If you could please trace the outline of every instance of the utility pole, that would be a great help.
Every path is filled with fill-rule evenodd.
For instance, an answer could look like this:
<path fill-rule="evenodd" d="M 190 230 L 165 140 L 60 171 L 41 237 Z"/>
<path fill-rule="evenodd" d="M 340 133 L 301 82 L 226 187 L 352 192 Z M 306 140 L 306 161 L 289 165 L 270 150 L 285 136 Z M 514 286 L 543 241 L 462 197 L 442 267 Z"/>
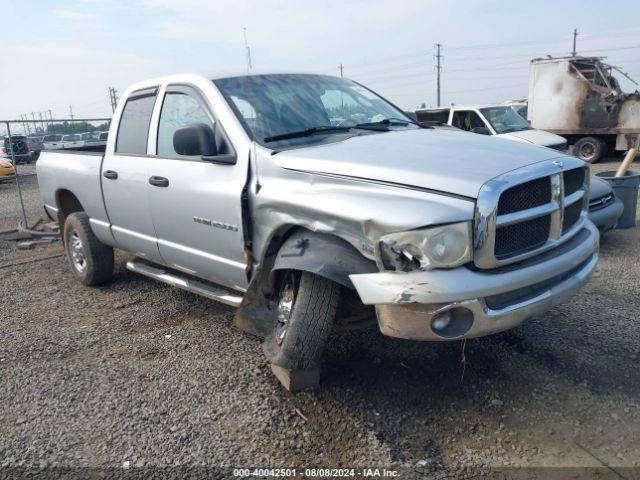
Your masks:
<path fill-rule="evenodd" d="M 250 48 L 248 44 L 247 37 L 247 30 L 245 26 L 243 29 L 246 57 L 247 71 L 248 73 L 252 70 L 251 53 Z"/>
<path fill-rule="evenodd" d="M 37 133 L 37 126 L 36 119 L 34 113 L 35 112 L 31 112 L 31 117 L 33 121 L 33 129 L 34 133 Z"/>
<path fill-rule="evenodd" d="M 112 87 L 109 86 L 108 88 L 109 94 L 109 99 L 112 110 L 112 114 L 115 110 L 113 100 L 113 96 Z"/>
<path fill-rule="evenodd" d="M 45 125 L 43 119 L 42 112 L 39 112 L 39 117 L 42 130 L 42 133 L 46 132 L 45 131 Z"/>
<path fill-rule="evenodd" d="M 578 34 L 577 28 L 575 28 L 573 34 L 573 45 L 572 56 L 575 57 L 577 52 L 576 51 L 576 41 Z"/>
<path fill-rule="evenodd" d="M 436 42 L 436 53 L 435 57 L 437 61 L 436 67 L 437 77 L 437 106 L 439 107 L 441 104 L 441 72 L 442 68 L 441 61 L 442 57 L 441 52 L 442 44 Z"/>
<path fill-rule="evenodd" d="M 117 90 L 113 87 L 108 87 L 109 91 L 110 102 L 112 110 L 112 114 L 114 112 L 117 105 Z"/>
<path fill-rule="evenodd" d="M 70 114 L 70 118 L 72 122 L 74 118 L 72 107 L 70 104 L 69 108 Z"/>
<path fill-rule="evenodd" d="M 22 121 L 23 129 L 23 130 L 26 136 L 27 135 L 31 132 L 28 132 L 27 125 L 28 127 L 28 123 L 25 122 L 25 119 L 23 114 L 21 114 L 20 117 Z"/>
<path fill-rule="evenodd" d="M 338 68 L 339 68 L 340 73 L 340 77 L 343 77 L 343 64 L 341 63 Z"/>
<path fill-rule="evenodd" d="M 50 108 L 47 112 L 49 116 L 49 123 L 48 132 L 49 130 L 53 131 L 53 122 L 52 111 Z"/>

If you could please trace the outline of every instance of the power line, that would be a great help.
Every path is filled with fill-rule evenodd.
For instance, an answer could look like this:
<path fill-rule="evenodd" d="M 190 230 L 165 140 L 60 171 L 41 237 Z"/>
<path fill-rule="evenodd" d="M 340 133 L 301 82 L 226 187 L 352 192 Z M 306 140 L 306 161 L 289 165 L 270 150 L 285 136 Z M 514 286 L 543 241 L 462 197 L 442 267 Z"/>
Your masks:
<path fill-rule="evenodd" d="M 495 85 L 488 87 L 476 89 L 468 89 L 456 91 L 448 92 L 446 93 L 453 94 L 472 92 L 482 92 L 482 91 L 498 89 L 507 88 L 521 87 L 523 83 L 517 83 L 519 84 L 499 85 Z"/>
<path fill-rule="evenodd" d="M 413 62 L 401 64 L 395 67 L 390 66 L 408 58 L 422 57 L 430 52 L 421 51 L 406 55 L 400 55 L 384 58 L 377 61 L 359 64 L 349 65 L 349 68 L 357 71 L 380 70 L 380 67 L 397 69 L 422 64 L 421 59 Z M 470 55 L 459 57 L 448 55 L 448 63 L 454 62 L 485 62 L 486 60 L 497 59 L 501 60 L 512 59 L 524 59 L 529 60 L 542 54 L 534 52 L 529 53 L 522 53 L 510 55 L 499 54 L 493 55 Z M 457 47 L 456 50 L 481 48 L 496 48 L 500 46 L 537 45 L 551 44 L 562 46 L 562 42 L 555 41 L 553 42 L 520 42 L 505 44 L 484 44 L 467 47 Z M 636 46 L 625 46 L 586 50 L 582 53 L 591 53 L 621 51 L 640 48 L 640 44 Z M 566 55 L 559 51 L 551 55 L 556 56 Z M 454 48 L 448 47 L 449 52 Z"/>

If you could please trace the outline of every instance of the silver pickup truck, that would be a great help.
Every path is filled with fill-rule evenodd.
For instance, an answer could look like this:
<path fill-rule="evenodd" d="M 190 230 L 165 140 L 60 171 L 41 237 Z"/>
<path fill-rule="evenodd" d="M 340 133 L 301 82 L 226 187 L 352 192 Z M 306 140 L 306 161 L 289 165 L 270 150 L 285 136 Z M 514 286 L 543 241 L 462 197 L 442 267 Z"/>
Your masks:
<path fill-rule="evenodd" d="M 71 270 L 84 285 L 96 285 L 112 279 L 115 247 L 135 254 L 127 269 L 237 307 L 235 322 L 242 330 L 264 337 L 264 351 L 278 379 L 291 391 L 318 384 L 320 359 L 332 327 L 360 325 L 376 318 L 382 334 L 398 338 L 437 341 L 475 337 L 506 330 L 570 297 L 585 283 L 597 263 L 599 235 L 586 215 L 589 178 L 584 162 L 550 149 L 420 126 L 389 102 L 356 82 L 330 76 L 305 74 L 259 74 L 213 77 L 178 75 L 138 83 L 127 90 L 114 115 L 105 153 L 43 151 L 36 170 L 47 213 L 60 222 Z"/>

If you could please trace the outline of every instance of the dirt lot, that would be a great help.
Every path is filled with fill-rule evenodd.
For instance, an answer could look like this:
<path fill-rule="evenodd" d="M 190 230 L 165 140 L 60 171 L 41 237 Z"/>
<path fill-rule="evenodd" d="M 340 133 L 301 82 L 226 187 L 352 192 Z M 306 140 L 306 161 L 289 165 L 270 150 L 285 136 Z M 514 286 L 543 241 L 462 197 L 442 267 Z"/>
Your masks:
<path fill-rule="evenodd" d="M 2 242 L 0 261 L 0 406 L 0 466 L 33 466 L 108 467 L 177 466 L 393 468 L 401 472 L 401 478 L 479 476 L 487 467 L 500 468 L 502 476 L 526 478 L 576 478 L 597 473 L 568 467 L 598 467 L 600 478 L 638 478 L 640 462 L 640 251 L 640 228 L 612 232 L 603 237 L 600 265 L 586 290 L 565 304 L 508 332 L 466 342 L 422 343 L 393 340 L 380 335 L 376 328 L 333 336 L 327 353 L 321 389 L 293 396 L 282 389 L 266 366 L 259 341 L 232 327 L 233 309 L 134 275 L 124 269 L 125 255 L 118 255 L 115 281 L 103 287 L 87 289 L 74 282 L 64 257 L 6 267 L 9 263 L 62 252 L 58 245 L 31 251 L 17 251 L 13 242 Z M 596 170 L 611 170 L 613 163 L 597 165 Z"/>
<path fill-rule="evenodd" d="M 39 194 L 35 169 L 35 164 L 21 164 L 16 168 L 20 177 L 21 190 L 27 216 L 30 221 L 35 221 L 43 212 L 41 199 Z M 15 180 L 0 182 L 0 231 L 9 228 L 14 228 L 18 220 L 22 218 L 18 191 Z"/>

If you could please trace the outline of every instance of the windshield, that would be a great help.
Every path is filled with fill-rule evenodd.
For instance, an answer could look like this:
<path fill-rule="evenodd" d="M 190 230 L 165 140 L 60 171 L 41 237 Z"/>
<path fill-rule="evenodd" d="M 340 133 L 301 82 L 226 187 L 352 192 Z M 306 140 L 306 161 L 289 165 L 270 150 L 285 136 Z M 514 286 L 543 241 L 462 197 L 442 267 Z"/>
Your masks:
<path fill-rule="evenodd" d="M 342 139 L 352 135 L 384 131 L 397 128 L 420 128 L 401 111 L 367 89 L 351 81 L 331 76 L 302 74 L 273 74 L 235 77 L 213 80 L 216 85 L 234 108 L 246 127 L 258 142 L 273 148 L 275 144 L 279 146 L 321 141 L 330 136 Z M 369 125 L 391 119 L 395 121 L 383 123 L 376 129 L 358 129 L 358 125 Z M 307 131 L 305 135 L 280 138 L 285 134 Z"/>
<path fill-rule="evenodd" d="M 483 114 L 497 133 L 498 134 L 528 130 L 532 128 L 511 106 L 502 106 L 500 107 L 492 107 L 480 109 Z"/>
<path fill-rule="evenodd" d="M 88 141 L 95 140 L 99 140 L 100 138 L 100 132 L 90 132 L 82 134 L 81 139 L 84 140 L 90 140 Z"/>

